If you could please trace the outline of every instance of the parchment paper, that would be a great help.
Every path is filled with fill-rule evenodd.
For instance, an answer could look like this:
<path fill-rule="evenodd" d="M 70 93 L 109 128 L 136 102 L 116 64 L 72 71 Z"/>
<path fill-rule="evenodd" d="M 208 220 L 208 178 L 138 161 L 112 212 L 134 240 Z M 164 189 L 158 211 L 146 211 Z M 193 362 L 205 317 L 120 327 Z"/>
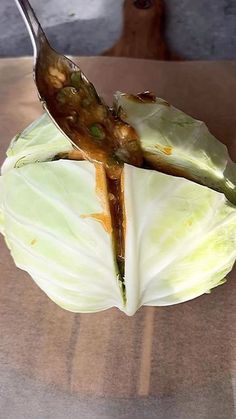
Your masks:
<path fill-rule="evenodd" d="M 236 272 L 231 273 L 226 284 L 213 290 L 210 295 L 205 295 L 187 303 L 165 308 L 141 308 L 135 316 L 130 318 L 115 309 L 95 314 L 76 315 L 59 308 L 36 286 L 28 275 L 15 267 L 5 243 L 1 237 L 0 249 L 0 417 L 11 419 L 65 419 L 105 419 L 141 419 L 145 418 L 178 419 L 235 419 L 236 368 Z M 232 155 L 236 161 L 236 62 L 194 62 L 176 63 L 99 57 L 79 59 L 81 66 L 106 100 L 112 101 L 112 92 L 118 90 L 136 93 L 148 89 L 195 117 L 205 121 L 213 134 L 229 146 Z M 1 163 L 11 137 L 33 120 L 42 112 L 32 79 L 32 58 L 0 60 L 0 139 Z"/>

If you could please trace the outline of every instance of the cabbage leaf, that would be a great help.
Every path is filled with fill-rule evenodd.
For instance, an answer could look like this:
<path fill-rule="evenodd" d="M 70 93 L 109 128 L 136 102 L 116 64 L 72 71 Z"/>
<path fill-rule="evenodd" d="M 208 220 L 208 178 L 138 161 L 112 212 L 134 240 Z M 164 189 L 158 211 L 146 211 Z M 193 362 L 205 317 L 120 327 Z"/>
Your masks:
<path fill-rule="evenodd" d="M 24 131 L 14 137 L 7 151 L 7 158 L 2 167 L 2 173 L 4 173 L 12 168 L 17 168 L 30 163 L 34 163 L 48 161 L 52 160 L 57 154 L 71 151 L 74 148 L 70 142 L 52 122 L 47 114 L 44 114 L 26 128 Z"/>
<path fill-rule="evenodd" d="M 226 146 L 217 140 L 209 131 L 207 127 L 203 122 L 199 121 L 170 105 L 164 99 L 156 98 L 156 103 L 140 102 L 136 100 L 130 95 L 118 92 L 116 95 L 116 107 L 122 110 L 120 113 L 123 119 L 134 127 L 138 132 L 146 161 L 153 167 L 164 172 L 185 177 L 224 193 L 230 201 L 236 204 L 236 165 L 230 158 Z"/>
<path fill-rule="evenodd" d="M 224 282 L 224 278 L 231 269 L 236 258 L 236 208 L 222 194 L 191 181 L 150 170 L 140 169 L 126 165 L 124 176 L 124 185 L 126 220 L 125 277 L 127 306 L 125 311 L 132 316 L 141 305 L 161 306 L 174 304 L 186 301 L 196 297 Z"/>
<path fill-rule="evenodd" d="M 50 162 L 29 164 L 19 168 L 10 170 L 1 177 L 1 212 L 4 216 L 2 229 L 13 258 L 18 267 L 28 272 L 34 280 L 47 294 L 52 300 L 65 309 L 75 312 L 90 312 L 103 310 L 113 306 L 123 309 L 123 298 L 113 249 L 112 236 L 94 216 L 94 214 L 101 214 L 105 211 L 96 192 L 96 175 L 94 165 L 86 161 L 81 162 L 64 160 Z"/>

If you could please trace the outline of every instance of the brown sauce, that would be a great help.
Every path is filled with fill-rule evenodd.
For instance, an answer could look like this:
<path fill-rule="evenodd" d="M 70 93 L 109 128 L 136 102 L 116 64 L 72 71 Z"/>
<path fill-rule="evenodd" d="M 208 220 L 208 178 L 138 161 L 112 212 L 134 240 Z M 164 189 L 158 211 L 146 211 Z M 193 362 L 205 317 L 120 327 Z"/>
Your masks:
<path fill-rule="evenodd" d="M 111 214 L 109 202 L 110 201 L 106 198 L 109 196 L 107 188 L 108 187 L 107 182 L 106 174 L 102 165 L 97 163 L 96 165 L 95 163 L 96 177 L 96 193 L 99 198 L 102 207 L 102 211 L 98 213 L 88 214 L 81 215 L 82 218 L 92 218 L 98 220 L 103 226 L 103 227 L 108 234 L 112 234 L 114 230 Z"/>
<path fill-rule="evenodd" d="M 156 103 L 156 96 L 152 93 L 150 91 L 147 91 L 139 93 L 136 95 L 131 95 L 133 94 L 128 95 L 129 99 L 130 99 L 135 102 L 140 103 Z"/>
<path fill-rule="evenodd" d="M 44 79 L 45 85 L 41 86 L 41 90 L 47 101 L 47 107 L 57 123 L 83 154 L 85 159 L 95 162 L 102 162 L 106 169 L 108 177 L 114 179 L 119 178 L 120 174 L 119 165 L 121 168 L 124 162 L 140 167 L 142 166 L 143 160 L 142 152 L 138 136 L 133 127 L 119 119 L 102 101 L 98 96 L 92 84 L 87 81 L 80 71 L 74 71 L 67 69 L 63 71 L 50 66 L 47 75 Z"/>
<path fill-rule="evenodd" d="M 112 217 L 113 228 L 114 236 L 115 248 L 117 257 L 120 261 L 124 259 L 124 227 L 123 222 L 124 218 L 123 211 L 123 196 L 121 188 L 121 178 L 116 180 L 110 180 L 108 177 L 108 183 L 107 183 L 109 194 L 109 198 L 110 210 Z"/>
<path fill-rule="evenodd" d="M 72 141 L 77 148 L 61 157 L 76 160 L 81 160 L 85 159 L 95 163 L 96 170 L 97 191 L 105 212 L 89 215 L 102 223 L 106 231 L 112 234 L 117 258 L 117 262 L 121 276 L 123 276 L 124 252 L 125 217 L 122 186 L 123 163 L 127 163 L 139 167 L 143 167 L 143 155 L 138 136 L 133 127 L 122 121 L 116 113 L 105 105 L 98 96 L 92 84 L 88 82 L 80 71 L 71 71 L 67 68 L 63 70 L 49 66 L 48 74 L 44 79 L 45 85 L 40 86 L 47 103 L 47 107 L 59 126 Z M 155 103 L 156 99 L 154 95 L 149 92 L 145 92 L 131 97 L 134 101 Z M 106 174 L 106 179 L 101 180 L 101 172 L 96 162 L 102 163 Z M 105 208 L 104 191 L 105 183 L 107 188 L 109 208 Z"/>

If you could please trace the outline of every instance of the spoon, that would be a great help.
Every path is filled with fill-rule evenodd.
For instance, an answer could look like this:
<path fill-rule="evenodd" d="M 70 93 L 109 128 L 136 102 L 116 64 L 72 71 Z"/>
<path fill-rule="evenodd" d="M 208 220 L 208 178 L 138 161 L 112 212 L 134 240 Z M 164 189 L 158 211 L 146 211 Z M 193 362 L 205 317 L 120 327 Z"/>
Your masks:
<path fill-rule="evenodd" d="M 44 33 L 28 0 L 15 0 L 27 27 L 32 42 L 34 54 L 34 65 L 33 74 L 42 106 L 56 125 L 71 142 L 75 149 L 73 157 L 103 163 L 109 177 L 115 179 L 120 176 L 121 163 L 126 162 L 138 166 L 142 166 L 142 154 L 137 135 L 133 128 L 119 119 L 107 106 L 98 95 L 93 85 L 87 78 L 76 64 L 66 57 L 56 52 L 50 45 Z"/>

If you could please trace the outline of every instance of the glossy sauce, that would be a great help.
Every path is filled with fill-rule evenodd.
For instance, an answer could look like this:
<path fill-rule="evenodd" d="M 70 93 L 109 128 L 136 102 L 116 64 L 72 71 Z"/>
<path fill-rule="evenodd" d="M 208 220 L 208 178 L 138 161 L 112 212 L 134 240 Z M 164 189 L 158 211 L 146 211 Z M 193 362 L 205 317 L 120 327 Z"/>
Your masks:
<path fill-rule="evenodd" d="M 149 91 L 144 91 L 146 92 L 137 93 L 139 94 L 135 95 L 130 94 L 128 95 L 129 99 L 137 103 L 156 103 L 156 96 L 152 93 Z"/>
<path fill-rule="evenodd" d="M 79 160 L 85 159 L 95 163 L 96 171 L 96 190 L 105 212 L 97 214 L 90 214 L 89 216 L 98 220 L 107 232 L 113 235 L 113 241 L 117 257 L 117 261 L 120 271 L 123 271 L 124 257 L 124 236 L 125 226 L 124 203 L 121 178 L 124 162 L 141 168 L 143 164 L 143 156 L 138 136 L 134 128 L 121 120 L 115 112 L 107 107 L 98 96 L 94 87 L 83 75 L 80 71 L 71 71 L 67 68 L 61 69 L 49 67 L 48 74 L 44 80 L 45 85 L 40 87 L 47 98 L 47 106 L 51 114 L 60 127 L 71 140 L 77 148 L 67 154 L 64 158 Z M 135 100 L 146 102 L 153 102 L 156 98 L 149 92 L 144 92 L 136 96 L 130 96 Z M 103 175 L 104 171 L 97 163 L 101 163 L 105 169 L 106 180 Z M 104 192 L 107 187 L 107 196 L 104 196 Z M 85 213 L 82 217 L 88 217 Z M 110 208 L 107 208 L 107 201 Z"/>
<path fill-rule="evenodd" d="M 97 94 L 92 84 L 88 82 L 80 71 L 71 72 L 67 69 L 60 71 L 50 66 L 46 81 L 46 86 L 41 86 L 41 90 L 44 91 L 47 98 L 47 107 L 57 123 L 83 154 L 84 158 L 93 162 L 101 162 L 104 164 L 108 177 L 112 179 L 119 179 L 122 166 L 124 162 L 140 167 L 142 166 L 143 158 L 138 136 L 134 128 L 119 119 L 102 101 Z"/>
<path fill-rule="evenodd" d="M 117 258 L 120 263 L 124 260 L 124 250 L 125 246 L 124 233 L 124 225 L 123 202 L 123 195 L 121 185 L 121 178 L 116 180 L 112 180 L 108 178 L 109 201 L 110 205 L 110 209 L 112 216 L 113 227 L 115 247 Z"/>
<path fill-rule="evenodd" d="M 103 211 L 99 213 L 87 214 L 81 215 L 82 218 L 92 218 L 98 220 L 103 226 L 103 227 L 108 234 L 113 234 L 113 229 L 112 220 L 108 198 L 108 195 L 106 175 L 103 166 L 100 164 L 96 163 L 95 165 L 96 175 L 96 193 L 100 200 L 100 201 Z"/>
<path fill-rule="evenodd" d="M 72 141 L 76 147 L 68 153 L 56 157 L 77 160 L 88 160 L 94 163 L 96 168 L 96 192 L 100 199 L 104 211 L 96 214 L 82 215 L 82 217 L 91 217 L 99 221 L 107 232 L 112 235 L 120 273 L 123 271 L 125 251 L 125 232 L 126 228 L 124 195 L 123 186 L 123 164 L 127 163 L 139 167 L 143 167 L 181 176 L 188 177 L 183 169 L 170 167 L 161 159 L 148 152 L 142 153 L 138 135 L 133 127 L 121 120 L 126 118 L 123 109 L 112 110 L 107 107 L 98 96 L 94 87 L 83 75 L 80 71 L 73 71 L 67 68 L 59 70 L 51 66 L 41 88 L 47 100 L 47 106 L 52 116 L 65 133 Z M 134 95 L 126 95 L 132 102 L 156 104 L 156 96 L 148 91 Z M 169 146 L 161 147 L 157 145 L 161 152 L 169 156 L 174 150 Z M 170 106 L 168 102 L 162 101 L 166 106 Z"/>

